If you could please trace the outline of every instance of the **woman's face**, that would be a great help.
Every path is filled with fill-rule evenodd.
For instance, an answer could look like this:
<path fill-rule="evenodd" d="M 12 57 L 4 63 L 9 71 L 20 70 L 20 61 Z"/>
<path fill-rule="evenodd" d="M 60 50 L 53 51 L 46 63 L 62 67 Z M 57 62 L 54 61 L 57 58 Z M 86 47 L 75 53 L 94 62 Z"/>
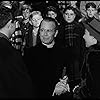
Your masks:
<path fill-rule="evenodd" d="M 64 16 L 65 21 L 67 21 L 69 23 L 73 22 L 76 16 L 73 10 L 72 10 L 69 9 L 65 11 Z"/>
<path fill-rule="evenodd" d="M 92 8 L 91 6 L 86 10 L 88 17 L 92 18 L 92 16 L 93 18 L 96 13 L 97 12 L 95 8 Z"/>
<path fill-rule="evenodd" d="M 26 19 L 28 19 L 30 15 L 30 13 L 29 9 L 27 9 L 23 11 L 23 17 Z"/>
<path fill-rule="evenodd" d="M 57 16 L 57 14 L 56 13 L 52 11 L 48 11 L 48 12 L 47 16 L 55 19 Z"/>
<path fill-rule="evenodd" d="M 32 20 L 33 26 L 38 27 L 39 27 L 40 24 L 43 19 L 41 15 L 37 14 L 37 15 L 32 16 Z"/>

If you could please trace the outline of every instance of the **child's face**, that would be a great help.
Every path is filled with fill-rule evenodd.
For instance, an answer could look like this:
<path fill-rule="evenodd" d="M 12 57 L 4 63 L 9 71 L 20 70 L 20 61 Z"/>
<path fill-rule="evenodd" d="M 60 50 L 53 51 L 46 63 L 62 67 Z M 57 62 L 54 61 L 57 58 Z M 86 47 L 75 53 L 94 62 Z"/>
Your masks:
<path fill-rule="evenodd" d="M 56 13 L 52 11 L 48 11 L 48 12 L 47 16 L 55 19 L 57 16 L 57 14 Z"/>
<path fill-rule="evenodd" d="M 65 21 L 67 21 L 69 23 L 73 22 L 76 16 L 76 15 L 73 10 L 69 10 L 69 9 L 65 11 L 64 16 Z"/>
<path fill-rule="evenodd" d="M 27 9 L 23 11 L 23 15 L 25 19 L 28 19 L 30 15 L 30 13 L 29 9 Z"/>
<path fill-rule="evenodd" d="M 91 5 L 88 9 L 87 7 L 86 13 L 87 11 L 87 16 L 91 18 L 95 16 L 93 15 L 95 15 L 97 11 L 96 8 L 92 8 Z"/>

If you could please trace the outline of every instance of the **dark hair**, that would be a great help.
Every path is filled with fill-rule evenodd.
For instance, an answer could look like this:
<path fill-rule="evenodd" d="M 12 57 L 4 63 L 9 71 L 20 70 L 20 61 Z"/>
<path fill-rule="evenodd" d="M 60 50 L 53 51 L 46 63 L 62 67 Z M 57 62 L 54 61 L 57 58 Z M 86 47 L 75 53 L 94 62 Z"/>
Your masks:
<path fill-rule="evenodd" d="M 96 5 L 92 2 L 88 3 L 85 5 L 86 11 L 89 7 L 90 9 L 90 5 L 91 7 L 96 9 Z"/>
<path fill-rule="evenodd" d="M 0 29 L 4 27 L 9 21 L 13 19 L 12 14 L 6 7 L 0 7 Z"/>
<path fill-rule="evenodd" d="M 56 27 L 55 29 L 57 30 L 58 28 L 58 23 L 54 18 L 48 17 L 44 17 L 40 24 L 41 27 L 41 23 L 44 21 L 50 22 L 54 22 Z"/>
<path fill-rule="evenodd" d="M 58 17 L 58 12 L 56 8 L 52 6 L 48 6 L 45 11 L 44 14 L 45 12 L 45 17 L 47 15 L 49 11 L 52 11 L 57 14 Z"/>
<path fill-rule="evenodd" d="M 71 10 L 76 14 L 77 13 L 76 8 L 72 7 L 73 6 L 69 6 L 65 8 L 63 12 L 64 14 L 67 10 Z"/>
<path fill-rule="evenodd" d="M 97 9 L 98 13 L 100 13 L 100 8 Z"/>
<path fill-rule="evenodd" d="M 57 15 L 56 19 L 59 20 L 60 12 L 61 14 L 59 7 L 55 2 L 51 1 L 50 0 L 48 4 L 46 4 L 44 12 L 43 13 L 45 17 L 48 13 L 48 11 L 52 11 L 57 14 Z"/>

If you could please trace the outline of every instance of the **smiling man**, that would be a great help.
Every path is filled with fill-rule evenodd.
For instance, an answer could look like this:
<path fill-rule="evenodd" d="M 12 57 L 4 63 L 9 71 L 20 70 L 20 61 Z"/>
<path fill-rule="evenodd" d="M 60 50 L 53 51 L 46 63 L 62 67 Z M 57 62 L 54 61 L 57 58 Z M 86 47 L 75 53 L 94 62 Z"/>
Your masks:
<path fill-rule="evenodd" d="M 61 63 L 62 61 L 62 53 L 60 48 L 61 48 L 57 40 L 55 39 L 58 37 L 56 37 L 58 33 L 58 29 L 57 22 L 56 23 L 55 19 L 49 17 L 45 17 L 47 18 L 44 18 L 41 22 L 39 29 L 38 38 L 38 42 L 36 46 L 29 49 L 28 53 L 26 54 L 28 54 L 26 59 L 29 59 L 26 61 L 30 61 L 28 62 L 27 63 L 30 68 L 30 73 L 32 76 L 32 78 L 36 85 L 37 98 L 45 98 L 52 97 L 52 94 L 55 84 L 58 80 L 60 73 L 58 73 L 59 68 L 57 67 L 62 67 Z M 34 60 L 34 64 L 33 62 Z"/>
<path fill-rule="evenodd" d="M 43 45 L 44 45 L 48 48 L 52 48 L 55 44 L 54 38 L 55 38 L 58 32 L 57 26 L 57 22 L 51 18 L 48 18 L 46 19 L 41 22 L 40 31 L 39 30 L 40 34 L 40 39 Z"/>

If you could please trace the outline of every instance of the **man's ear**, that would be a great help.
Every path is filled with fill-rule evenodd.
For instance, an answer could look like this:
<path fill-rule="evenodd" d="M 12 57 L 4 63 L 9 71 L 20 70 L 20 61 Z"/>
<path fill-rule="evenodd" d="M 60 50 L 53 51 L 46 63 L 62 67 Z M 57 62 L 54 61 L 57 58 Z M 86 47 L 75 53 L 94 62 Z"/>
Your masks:
<path fill-rule="evenodd" d="M 58 30 L 56 30 L 56 32 L 54 36 L 55 38 L 57 36 L 58 32 Z"/>
<path fill-rule="evenodd" d="M 7 28 L 12 28 L 11 20 L 12 21 L 11 19 L 7 24 L 6 23 Z"/>

